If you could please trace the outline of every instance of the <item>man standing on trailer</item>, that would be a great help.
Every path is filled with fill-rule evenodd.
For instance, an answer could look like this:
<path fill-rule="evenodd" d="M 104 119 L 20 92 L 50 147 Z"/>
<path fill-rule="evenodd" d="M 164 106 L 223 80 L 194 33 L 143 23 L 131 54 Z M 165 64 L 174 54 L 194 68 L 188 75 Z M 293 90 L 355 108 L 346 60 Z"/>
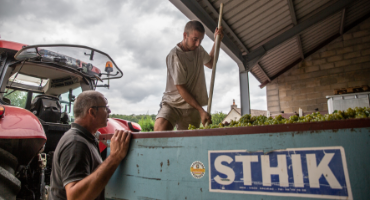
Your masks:
<path fill-rule="evenodd" d="M 188 22 L 185 27 L 183 35 L 183 40 L 179 43 L 171 50 L 166 59 L 167 69 L 167 79 L 166 88 L 160 105 L 161 107 L 156 117 L 154 131 L 174 130 L 173 129 L 175 125 L 178 130 L 187 130 L 189 124 L 193 125 L 198 128 L 201 122 L 203 125 L 212 123 L 210 113 L 207 113 L 202 107 L 208 104 L 207 88 L 206 85 L 203 65 L 211 69 L 214 61 L 214 50 L 215 46 L 214 44 L 209 54 L 200 46 L 205 34 L 204 26 L 198 21 L 194 20 Z M 223 31 L 221 26 L 220 30 L 216 29 L 214 35 L 214 39 L 219 34 L 221 41 L 223 37 Z"/>
<path fill-rule="evenodd" d="M 48 198 L 50 200 L 71 199 L 93 199 L 104 200 L 104 189 L 106 185 L 121 161 L 127 154 L 131 135 L 131 131 L 116 130 L 111 139 L 110 147 L 111 151 L 109 157 L 103 162 L 99 152 L 98 141 L 94 136 L 98 129 L 107 126 L 108 117 L 110 112 L 106 98 L 98 91 L 83 91 L 77 98 L 73 108 L 75 119 L 70 128 L 63 136 L 58 143 L 53 158 L 50 192 Z"/>

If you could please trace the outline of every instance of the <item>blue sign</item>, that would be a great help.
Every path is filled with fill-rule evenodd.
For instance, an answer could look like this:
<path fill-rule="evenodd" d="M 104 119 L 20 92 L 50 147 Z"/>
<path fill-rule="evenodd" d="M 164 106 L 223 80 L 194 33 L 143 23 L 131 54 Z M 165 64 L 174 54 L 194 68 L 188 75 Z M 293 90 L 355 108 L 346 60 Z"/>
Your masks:
<path fill-rule="evenodd" d="M 217 192 L 238 193 L 268 195 L 305 197 L 343 199 L 352 199 L 352 196 L 345 155 L 343 147 L 322 147 L 320 148 L 299 148 L 282 150 L 278 150 L 266 153 L 261 151 L 257 152 L 250 152 L 243 150 L 209 151 L 209 179 L 210 192 Z"/>

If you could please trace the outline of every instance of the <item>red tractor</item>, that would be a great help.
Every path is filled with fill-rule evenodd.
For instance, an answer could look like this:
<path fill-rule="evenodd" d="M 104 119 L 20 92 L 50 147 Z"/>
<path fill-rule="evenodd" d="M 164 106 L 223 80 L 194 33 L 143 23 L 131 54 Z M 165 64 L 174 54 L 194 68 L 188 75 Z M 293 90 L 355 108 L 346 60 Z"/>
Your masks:
<path fill-rule="evenodd" d="M 73 102 L 78 94 L 86 90 L 94 90 L 98 87 L 109 87 L 109 79 L 121 78 L 123 74 L 109 55 L 101 51 L 86 46 L 57 44 L 58 45 L 34 45 L 30 46 L 8 41 L 0 40 L 0 192 L 0 199 L 45 199 L 50 181 L 53 153 L 60 138 L 70 127 L 70 123 L 73 122 Z M 97 134 L 113 133 L 115 129 L 131 130 L 135 132 L 142 130 L 138 124 L 124 120 L 109 118 L 107 127 L 100 129 Z M 106 146 L 101 141 L 99 145 L 103 160 L 106 155 Z M 108 84 L 102 84 L 104 80 L 108 80 Z"/>

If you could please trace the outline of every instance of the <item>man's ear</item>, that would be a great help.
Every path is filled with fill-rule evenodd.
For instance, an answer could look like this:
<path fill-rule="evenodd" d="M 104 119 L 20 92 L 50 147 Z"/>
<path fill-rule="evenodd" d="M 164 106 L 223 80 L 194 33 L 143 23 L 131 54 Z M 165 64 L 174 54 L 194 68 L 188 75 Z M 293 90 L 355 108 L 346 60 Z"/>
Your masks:
<path fill-rule="evenodd" d="M 87 113 L 89 113 L 87 114 L 93 117 L 96 117 L 96 110 L 93 108 L 89 108 Z"/>
<path fill-rule="evenodd" d="M 183 39 L 186 39 L 187 35 L 187 33 L 185 31 L 183 34 Z"/>

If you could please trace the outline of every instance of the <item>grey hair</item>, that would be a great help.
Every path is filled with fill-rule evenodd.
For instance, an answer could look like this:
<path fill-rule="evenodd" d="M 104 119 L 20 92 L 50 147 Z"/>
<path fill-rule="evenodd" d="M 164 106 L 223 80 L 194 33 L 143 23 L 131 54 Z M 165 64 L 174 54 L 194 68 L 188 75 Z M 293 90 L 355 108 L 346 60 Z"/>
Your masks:
<path fill-rule="evenodd" d="M 196 30 L 200 32 L 201 33 L 205 33 L 205 30 L 203 24 L 196 20 L 192 20 L 192 21 L 187 22 L 186 26 L 185 24 L 184 32 L 186 32 L 188 36 L 190 32 L 194 30 Z"/>
<path fill-rule="evenodd" d="M 88 91 L 85 91 L 80 94 L 75 101 L 73 106 L 74 117 L 77 118 L 75 119 L 84 117 L 89 109 L 90 108 L 94 106 L 98 106 L 99 101 L 99 97 L 104 98 L 103 94 L 102 94 L 99 92 L 91 90 Z"/>

